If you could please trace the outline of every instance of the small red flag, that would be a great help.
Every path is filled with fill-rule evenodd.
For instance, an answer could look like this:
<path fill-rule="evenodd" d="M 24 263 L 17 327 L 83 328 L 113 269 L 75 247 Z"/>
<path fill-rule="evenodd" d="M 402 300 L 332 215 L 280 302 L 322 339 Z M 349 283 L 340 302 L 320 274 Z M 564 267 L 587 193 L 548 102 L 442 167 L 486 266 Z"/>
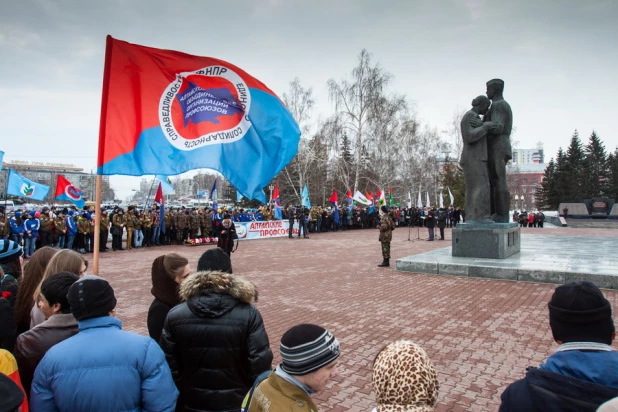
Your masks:
<path fill-rule="evenodd" d="M 334 190 L 329 200 L 329 202 L 336 204 L 338 203 L 338 201 L 337 192 L 335 191 Z"/>
<path fill-rule="evenodd" d="M 159 183 L 158 187 L 154 200 L 160 204 L 162 204 L 164 203 L 164 199 L 163 194 L 161 183 Z"/>

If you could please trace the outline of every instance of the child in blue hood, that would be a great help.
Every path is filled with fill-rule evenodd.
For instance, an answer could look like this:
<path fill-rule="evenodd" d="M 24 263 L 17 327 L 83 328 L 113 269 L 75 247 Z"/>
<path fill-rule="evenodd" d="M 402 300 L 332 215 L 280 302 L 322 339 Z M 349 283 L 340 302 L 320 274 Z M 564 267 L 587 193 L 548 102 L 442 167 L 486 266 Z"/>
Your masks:
<path fill-rule="evenodd" d="M 31 211 L 29 214 L 29 218 L 24 222 L 24 233 L 25 247 L 24 254 L 27 259 L 35 252 L 36 248 L 36 241 L 38 237 L 38 231 L 40 227 L 40 223 L 39 219 L 35 215 L 35 211 Z"/>
<path fill-rule="evenodd" d="M 600 405 L 618 395 L 618 353 L 610 346 L 615 337 L 615 331 L 610 303 L 596 285 L 585 281 L 568 283 L 556 289 L 549 304 L 549 321 L 554 340 L 560 345 L 555 354 L 551 355 L 539 368 L 528 368 L 525 378 L 515 382 L 507 387 L 501 397 L 502 403 L 499 411 L 554 412 L 596 411 Z"/>

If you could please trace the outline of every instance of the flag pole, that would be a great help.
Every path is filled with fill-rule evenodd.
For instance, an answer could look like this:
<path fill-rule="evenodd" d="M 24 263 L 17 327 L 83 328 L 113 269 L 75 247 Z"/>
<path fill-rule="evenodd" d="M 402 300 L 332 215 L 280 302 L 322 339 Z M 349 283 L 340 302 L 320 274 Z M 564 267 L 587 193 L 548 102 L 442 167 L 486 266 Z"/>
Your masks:
<path fill-rule="evenodd" d="M 95 225 L 94 242 L 93 269 L 93 273 L 98 276 L 99 274 L 99 268 L 100 240 L 100 229 L 101 207 L 102 176 L 99 173 L 96 177 L 95 196 Z"/>
<path fill-rule="evenodd" d="M 106 130 L 107 110 L 109 82 L 112 50 L 112 39 L 109 34 L 106 38 L 106 44 L 104 68 L 102 91 L 101 110 L 99 134 L 98 151 L 97 165 L 103 164 L 99 162 L 103 157 L 103 154 Z M 100 228 L 101 206 L 101 198 L 102 176 L 99 170 L 97 170 L 95 193 L 95 221 L 93 265 L 93 274 L 99 276 L 99 264 Z"/>

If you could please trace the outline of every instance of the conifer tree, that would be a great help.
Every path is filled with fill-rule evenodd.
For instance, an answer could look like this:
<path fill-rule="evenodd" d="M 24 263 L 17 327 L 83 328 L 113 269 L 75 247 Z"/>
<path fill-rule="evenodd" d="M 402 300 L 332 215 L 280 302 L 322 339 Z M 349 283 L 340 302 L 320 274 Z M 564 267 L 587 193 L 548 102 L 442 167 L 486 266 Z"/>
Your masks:
<path fill-rule="evenodd" d="M 607 159 L 607 196 L 614 199 L 618 202 L 618 147 L 613 154 L 610 153 Z"/>
<path fill-rule="evenodd" d="M 583 175 L 583 193 L 585 198 L 590 198 L 596 196 L 605 195 L 607 183 L 606 179 L 607 169 L 607 156 L 605 148 L 602 142 L 594 131 L 593 131 L 590 137 L 589 142 L 585 148 L 585 153 Z"/>
<path fill-rule="evenodd" d="M 541 184 L 537 190 L 535 196 L 538 208 L 544 210 L 554 210 L 558 208 L 558 203 L 559 201 L 557 191 L 557 186 L 555 180 L 556 165 L 553 158 L 552 158 L 546 167 Z"/>
<path fill-rule="evenodd" d="M 559 186 L 563 192 L 562 202 L 581 202 L 584 198 L 584 180 L 585 154 L 577 130 L 575 130 L 568 149 L 567 150 L 564 164 L 562 180 Z"/>

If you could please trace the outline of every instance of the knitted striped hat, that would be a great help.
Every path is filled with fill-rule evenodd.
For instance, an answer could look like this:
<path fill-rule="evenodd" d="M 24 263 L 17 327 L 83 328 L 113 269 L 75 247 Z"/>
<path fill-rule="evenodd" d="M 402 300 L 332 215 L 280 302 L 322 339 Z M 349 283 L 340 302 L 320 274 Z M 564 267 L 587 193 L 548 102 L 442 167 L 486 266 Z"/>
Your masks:
<path fill-rule="evenodd" d="M 0 240 L 0 264 L 7 263 L 19 258 L 21 255 L 22 249 L 20 245 L 12 241 L 7 239 L 8 240 Z"/>
<path fill-rule="evenodd" d="M 287 374 L 300 376 L 309 374 L 335 361 L 340 356 L 340 348 L 339 343 L 335 337 L 327 330 L 319 326 L 311 324 L 303 324 L 292 327 L 284 334 L 281 340 L 280 349 L 280 353 L 283 360 L 281 367 Z"/>

